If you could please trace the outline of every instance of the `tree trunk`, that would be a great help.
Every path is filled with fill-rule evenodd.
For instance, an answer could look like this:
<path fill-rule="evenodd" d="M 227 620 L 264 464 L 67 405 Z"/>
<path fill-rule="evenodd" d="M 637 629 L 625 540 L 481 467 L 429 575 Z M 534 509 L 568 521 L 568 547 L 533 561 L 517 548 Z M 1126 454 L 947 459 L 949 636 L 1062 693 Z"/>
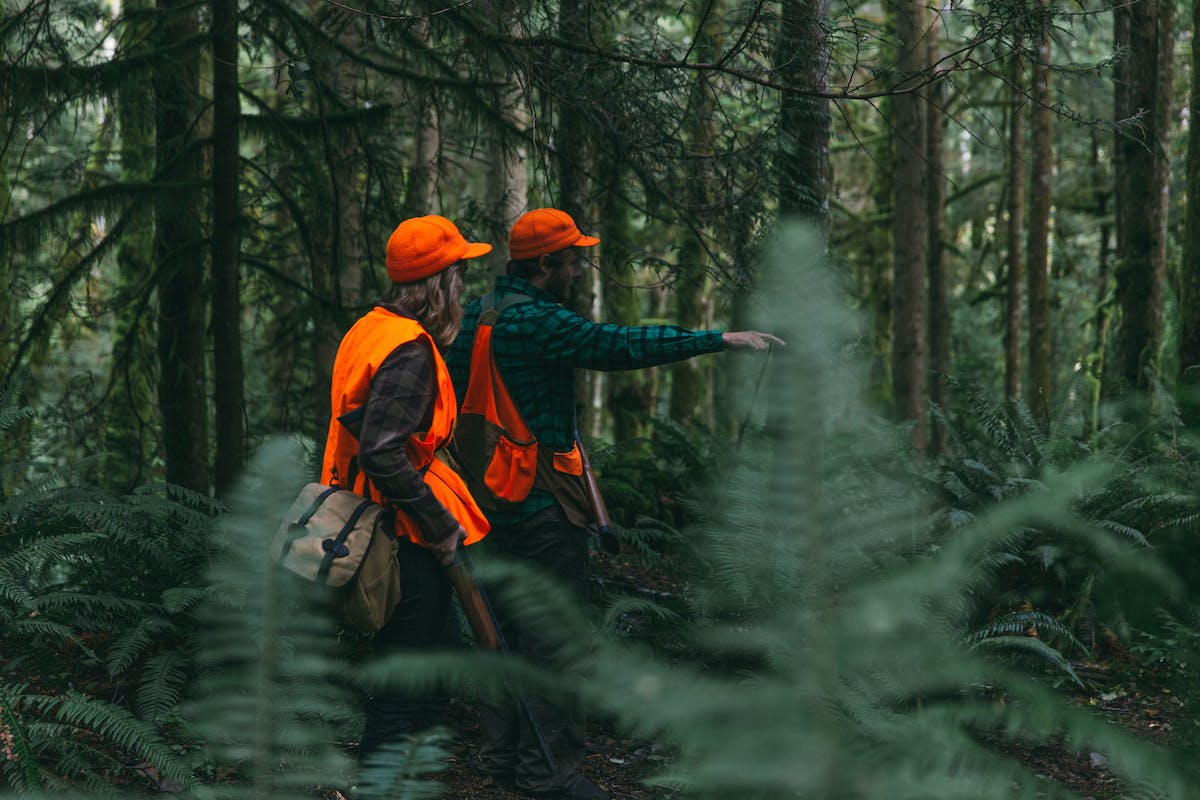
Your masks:
<path fill-rule="evenodd" d="M 311 97 L 319 122 L 324 172 L 319 179 L 328 183 L 319 198 L 320 206 L 313 211 L 317 260 L 312 269 L 314 294 L 329 304 L 318 303 L 313 306 L 317 324 L 312 341 L 313 384 L 320 389 L 311 393 L 311 409 L 304 417 L 316 420 L 316 430 L 307 432 L 323 444 L 328 427 L 330 409 L 326 389 L 331 383 L 333 365 L 342 336 L 362 310 L 368 298 L 364 287 L 365 243 L 362 215 L 364 182 L 356 138 L 332 127 L 330 116 L 361 105 L 357 95 L 362 68 L 349 58 L 327 57 L 317 44 L 307 55 L 317 67 Z M 317 24 L 342 47 L 352 52 L 361 49 L 363 17 L 317 0 L 309 0 L 309 8 Z M 387 277 L 372 278 L 382 284 Z"/>
<path fill-rule="evenodd" d="M 154 405 L 154 380 L 153 319 L 150 307 L 154 252 L 154 224 L 152 208 L 129 209 L 131 216 L 117 250 L 117 280 L 113 345 L 109 382 L 111 393 L 105 423 L 105 449 L 109 454 L 103 476 L 103 485 L 116 492 L 128 491 L 149 477 L 146 473 L 156 437 L 156 409 Z M 129 182 L 148 182 L 153 179 L 155 118 L 151 79 L 149 75 L 129 79 L 118 96 L 117 111 L 121 145 L 122 179 Z M 125 0 L 118 52 L 121 57 L 148 51 L 153 45 L 148 39 L 153 26 L 146 14 L 153 10 L 153 0 Z"/>
<path fill-rule="evenodd" d="M 408 218 L 430 214 L 435 206 L 437 186 L 439 175 L 440 121 L 437 104 L 437 95 L 433 87 L 422 87 L 418 94 L 420 105 L 413 149 L 406 185 L 402 217 Z M 431 43 L 431 28 L 428 16 L 419 19 L 413 23 L 414 35 L 427 46 Z"/>
<path fill-rule="evenodd" d="M 587 100 L 573 91 L 563 90 L 556 98 L 557 125 L 553 155 L 557 182 L 556 205 L 571 216 L 584 232 L 590 231 L 592 223 L 589 205 L 590 189 L 588 182 L 590 151 L 583 105 Z M 589 436 L 597 436 L 601 426 L 605 376 L 600 371 L 578 370 L 576 374 L 576 388 L 578 423 L 580 431 Z M 603 317 L 602 294 L 597 272 L 586 269 L 581 279 L 576 282 L 570 304 L 574 311 L 587 318 L 599 320 Z M 587 27 L 583 9 L 579 0 L 560 0 L 558 26 L 560 39 L 570 42 L 578 42 Z M 564 76 L 576 74 L 583 68 L 575 54 L 563 51 L 556 60 L 558 75 L 546 81 L 550 85 L 564 85 Z"/>
<path fill-rule="evenodd" d="M 1033 65 L 1032 84 L 1031 194 L 1030 199 L 1028 286 L 1029 327 L 1027 404 L 1044 429 L 1048 428 L 1053 395 L 1051 380 L 1052 342 L 1049 295 L 1049 244 L 1053 170 L 1051 98 L 1049 88 L 1050 39 L 1046 29 L 1038 45 L 1038 56 Z M 1039 0 L 1044 8 L 1048 0 Z"/>
<path fill-rule="evenodd" d="M 685 157 L 685 204 L 687 225 L 682 228 L 679 252 L 679 278 L 672 287 L 675 321 L 685 327 L 696 329 L 704 327 L 708 298 L 708 256 L 703 239 L 714 215 L 711 191 L 717 105 L 710 76 L 698 72 L 694 77 L 690 94 Z M 670 364 L 669 371 L 671 380 L 669 414 L 674 421 L 689 423 L 698 420 L 711 428 L 713 423 L 712 386 L 706 374 L 707 360 L 690 359 Z M 703 62 L 711 62 L 719 51 L 724 11 L 724 0 L 708 0 L 696 21 L 694 57 Z"/>
<path fill-rule="evenodd" d="M 489 210 L 491 241 L 496 245 L 486 259 L 490 269 L 494 275 L 504 275 L 508 258 L 507 240 L 512 226 L 527 209 L 528 202 L 529 180 L 525 162 L 527 154 L 523 136 L 531 124 L 518 78 L 509 62 L 500 61 L 491 79 L 499 85 L 495 102 L 501 124 L 498 128 L 487 180 L 487 201 Z M 496 30 L 511 30 L 515 35 L 519 33 L 512 21 L 503 16 L 505 3 L 496 3 Z"/>
<path fill-rule="evenodd" d="M 10 366 L 9 362 L 12 357 L 12 346 L 15 335 L 15 316 L 16 293 L 8 290 L 13 284 L 13 260 L 9 248 L 2 248 L 0 252 L 0 286 L 5 287 L 5 291 L 0 292 L 0 376 L 8 374 Z M 0 225 L 7 221 L 11 190 L 9 178 L 8 159 L 9 148 L 0 147 Z M 8 121 L 9 126 L 13 124 L 10 115 L 10 101 L 6 96 L 0 95 L 0 120 Z M 7 0 L 0 0 L 0 19 L 4 16 L 7 10 Z M 0 384 L 0 390 L 6 388 Z"/>
<path fill-rule="evenodd" d="M 926 213 L 928 171 L 925 163 L 926 145 L 925 102 L 916 91 L 893 97 L 893 127 L 895 139 L 893 254 L 894 279 L 893 390 L 898 416 L 913 423 L 911 441 L 915 448 L 924 449 L 927 443 L 927 280 L 928 227 Z M 895 19 L 901 55 L 897 66 L 901 75 L 908 76 L 905 85 L 913 85 L 925 70 L 928 53 L 923 41 L 927 25 L 926 5 L 915 0 L 905 0 L 899 4 Z"/>
<path fill-rule="evenodd" d="M 163 422 L 163 439 L 167 481 L 206 494 L 209 490 L 203 279 L 204 263 L 198 192 L 194 185 L 201 179 L 201 157 L 194 140 L 194 128 L 199 111 L 199 50 L 176 54 L 153 73 L 156 108 L 156 158 L 158 179 L 183 185 L 177 191 L 161 196 L 156 206 L 155 258 L 160 278 L 158 284 L 158 313 L 159 401 Z M 184 0 L 159 0 L 159 44 L 164 48 L 196 36 L 198 29 L 198 9 Z"/>
<path fill-rule="evenodd" d="M 635 278 L 630 260 L 633 252 L 630 207 L 620 193 L 627 170 L 620 161 L 620 152 L 614 149 L 601 173 L 605 181 L 602 187 L 602 218 L 604 222 L 603 239 L 601 244 L 602 270 L 605 279 L 603 283 L 603 301 L 607 321 L 616 324 L 634 325 L 640 321 L 637 294 L 631 287 Z M 625 370 L 608 374 L 606 406 L 610 413 L 613 440 L 619 442 L 633 440 L 645 434 L 644 420 L 649 417 L 651 410 L 646 372 L 642 370 Z"/>
<path fill-rule="evenodd" d="M 828 222 L 829 156 L 830 122 L 826 98 L 784 92 L 781 97 L 779 147 L 779 203 L 781 216 L 798 215 L 816 222 L 825 234 Z M 776 60 L 780 82 L 787 86 L 818 92 L 827 89 L 830 51 L 827 29 L 831 0 L 781 0 L 779 37 Z"/>
<path fill-rule="evenodd" d="M 1122 388 L 1146 393 L 1156 375 L 1162 335 L 1162 308 L 1165 273 L 1165 224 L 1164 202 L 1168 131 L 1162 126 L 1170 105 L 1163 79 L 1170 75 L 1162 62 L 1170 56 L 1173 39 L 1166 23 L 1173 17 L 1163 0 L 1147 0 L 1114 8 L 1118 29 L 1126 28 L 1129 33 L 1128 57 L 1118 69 L 1116 111 L 1118 119 L 1127 119 L 1146 109 L 1139 124 L 1117 136 L 1117 239 L 1116 298 L 1121 314 L 1115 351 L 1117 375 Z"/>
<path fill-rule="evenodd" d="M 240 171 L 239 152 L 238 17 L 237 0 L 212 0 L 213 114 L 212 207 L 212 308 L 215 426 L 215 488 L 221 494 L 238 478 L 245 465 L 245 412 L 242 356 L 239 235 L 240 209 L 238 188 Z"/>
<path fill-rule="evenodd" d="M 1191 427 L 1200 426 L 1200 124 L 1194 124 L 1200 117 L 1200 47 L 1193 46 L 1191 52 L 1191 68 L 1192 82 L 1189 100 L 1189 118 L 1193 123 L 1189 125 L 1186 176 L 1187 197 L 1184 250 L 1180 265 L 1179 328 L 1179 364 L 1180 408 L 1185 422 Z M 1193 35 L 1200 31 L 1200 3 L 1193 3 Z"/>
<path fill-rule="evenodd" d="M 1085 362 L 1089 393 L 1087 417 L 1084 424 L 1083 439 L 1088 440 L 1101 427 L 1100 408 L 1106 351 L 1108 347 L 1110 320 L 1109 304 L 1110 282 L 1110 244 L 1112 227 L 1107 218 L 1108 202 L 1112 192 L 1111 176 L 1106 168 L 1100 165 L 1098 137 L 1094 129 L 1092 133 L 1091 161 L 1095 215 L 1103 221 L 1100 226 L 1097 258 L 1098 268 L 1095 289 L 1094 312 L 1090 323 L 1092 340 L 1091 351 L 1086 357 Z"/>
<path fill-rule="evenodd" d="M 946 200 L 945 151 L 944 139 L 946 125 L 944 108 L 945 86 L 941 80 L 927 87 L 929 101 L 926 106 L 928 133 L 927 162 L 930 185 L 926 210 L 929 220 L 928 259 L 929 350 L 930 366 L 929 388 L 931 401 L 944 418 L 948 413 L 948 396 L 950 313 L 946 298 L 945 240 L 945 204 Z M 931 422 L 931 450 L 942 454 L 946 449 L 946 425 L 935 417 Z M 928 35 L 929 64 L 936 63 L 940 57 L 938 15 L 934 16 Z"/>
<path fill-rule="evenodd" d="M 1005 345 L 1005 398 L 1012 402 L 1021 397 L 1022 374 L 1021 358 L 1024 276 L 1023 230 L 1024 226 L 1025 167 L 1024 144 L 1024 109 L 1025 102 L 1023 57 L 1017 51 L 1011 58 L 1008 183 L 1007 258 L 1008 265 Z"/>

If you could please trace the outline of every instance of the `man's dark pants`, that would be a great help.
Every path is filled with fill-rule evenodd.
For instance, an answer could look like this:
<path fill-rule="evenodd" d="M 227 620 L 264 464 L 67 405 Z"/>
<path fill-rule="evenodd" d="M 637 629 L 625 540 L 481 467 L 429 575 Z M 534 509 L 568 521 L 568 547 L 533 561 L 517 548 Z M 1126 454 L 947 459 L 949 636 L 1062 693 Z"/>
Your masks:
<path fill-rule="evenodd" d="M 552 772 L 544 759 L 533 732 L 515 702 L 482 702 L 479 713 L 482 738 L 480 755 L 484 771 L 504 780 L 511 776 L 520 791 L 547 792 L 562 789 L 582 765 L 584 754 L 584 717 L 571 698 L 541 696 L 531 693 L 530 702 L 559 768 Z M 498 556 L 528 564 L 554 576 L 584 600 L 588 585 L 588 532 L 568 522 L 560 506 L 554 505 L 514 525 L 495 526 L 479 547 L 485 557 Z M 497 589 L 490 592 L 494 610 L 510 649 L 537 665 L 554 665 L 561 642 L 580 636 L 580 632 L 545 629 L 519 624 L 512 611 L 504 608 Z"/>

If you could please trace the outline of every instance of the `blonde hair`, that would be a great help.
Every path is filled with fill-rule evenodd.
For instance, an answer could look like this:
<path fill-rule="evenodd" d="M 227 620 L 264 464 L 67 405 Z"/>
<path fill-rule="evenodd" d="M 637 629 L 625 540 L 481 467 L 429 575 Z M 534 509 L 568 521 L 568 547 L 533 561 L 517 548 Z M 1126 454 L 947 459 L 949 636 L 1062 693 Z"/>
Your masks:
<path fill-rule="evenodd" d="M 440 349 L 445 349 L 454 341 L 459 331 L 463 315 L 463 308 L 451 294 L 451 287 L 456 266 L 452 266 L 420 280 L 402 283 L 393 283 L 384 297 L 385 301 L 398 303 L 415 316 Z"/>

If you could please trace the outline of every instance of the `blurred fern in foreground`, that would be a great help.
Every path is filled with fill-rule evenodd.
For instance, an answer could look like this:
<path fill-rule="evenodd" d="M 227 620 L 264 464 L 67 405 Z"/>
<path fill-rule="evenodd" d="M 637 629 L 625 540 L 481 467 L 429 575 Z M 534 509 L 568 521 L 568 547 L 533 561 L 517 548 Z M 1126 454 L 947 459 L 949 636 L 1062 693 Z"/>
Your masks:
<path fill-rule="evenodd" d="M 459 668 L 402 657 L 390 666 L 401 681 L 431 682 L 449 675 L 478 681 L 505 672 L 577 693 L 623 727 L 672 747 L 674 761 L 653 780 L 694 798 L 1002 798 L 1070 795 L 1003 753 L 1013 745 L 1062 740 L 1068 749 L 1101 752 L 1134 793 L 1184 799 L 1190 791 L 1164 750 L 1138 740 L 1062 697 L 1037 677 L 990 658 L 970 635 L 980 593 L 994 576 L 987 566 L 1020 529 L 1052 526 L 1058 538 L 1170 594 L 1179 584 L 1143 547 L 1079 511 L 1078 501 L 1107 478 L 1103 463 L 1064 470 L 1044 464 L 1035 488 L 981 508 L 945 537 L 930 516 L 930 499 L 917 487 L 902 436 L 862 407 L 861 369 L 846 354 L 856 332 L 830 271 L 811 262 L 821 245 L 803 230 L 791 229 L 775 244 L 756 328 L 780 333 L 789 345 L 773 355 L 765 436 L 745 444 L 742 459 L 727 451 L 725 479 L 707 492 L 702 520 L 683 531 L 709 569 L 703 586 L 694 587 L 690 610 L 677 619 L 691 647 L 688 657 L 670 660 L 600 635 L 562 641 L 562 653 L 589 677 L 576 685 L 532 665 L 474 656 L 459 660 Z M 551 616 L 586 630 L 586 617 L 551 580 L 511 570 L 502 593 L 509 605 L 518 600 L 532 622 Z"/>

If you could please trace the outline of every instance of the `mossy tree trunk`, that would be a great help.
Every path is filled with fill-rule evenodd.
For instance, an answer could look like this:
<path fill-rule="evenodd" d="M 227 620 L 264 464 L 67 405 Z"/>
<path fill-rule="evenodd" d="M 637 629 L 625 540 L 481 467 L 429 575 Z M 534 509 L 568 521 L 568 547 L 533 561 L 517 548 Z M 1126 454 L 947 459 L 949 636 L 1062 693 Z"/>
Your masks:
<path fill-rule="evenodd" d="M 525 138 L 530 121 L 526 97 L 522 90 L 522 79 L 530 77 L 519 75 L 508 51 L 500 50 L 489 56 L 490 78 L 497 87 L 494 101 L 497 117 L 487 182 L 488 236 L 495 247 L 485 258 L 493 275 L 504 275 L 508 258 L 507 239 L 512 226 L 529 205 L 529 178 L 526 165 L 528 151 Z M 497 30 L 519 34 L 513 18 L 513 0 L 505 0 L 489 4 L 492 25 Z"/>
<path fill-rule="evenodd" d="M 706 321 L 711 317 L 708 267 L 711 262 L 704 239 L 710 230 L 710 221 L 716 217 L 711 190 L 718 105 L 713 77 L 698 71 L 693 78 L 689 104 L 684 173 L 684 220 L 680 232 L 678 278 L 672 287 L 674 302 L 674 319 L 680 325 L 694 329 L 706 327 Z M 688 423 L 698 420 L 709 427 L 713 425 L 712 381 L 707 373 L 712 359 L 690 359 L 671 364 L 669 414 L 675 421 Z M 695 21 L 694 58 L 703 63 L 711 63 L 720 51 L 725 7 L 723 0 L 711 0 L 699 7 L 699 15 Z"/>
<path fill-rule="evenodd" d="M 116 492 L 127 491 L 148 478 L 146 471 L 156 444 L 157 410 L 154 400 L 155 384 L 154 317 L 151 303 L 154 284 L 154 210 L 145 204 L 129 209 L 130 218 L 117 250 L 117 279 L 112 356 L 109 379 L 109 400 L 105 424 L 105 450 L 110 454 L 103 475 L 103 484 Z M 150 73 L 136 73 L 127 78 L 117 96 L 117 116 L 123 181 L 148 182 L 154 178 L 155 148 L 155 115 L 153 90 Z M 151 48 L 153 0 L 124 0 L 118 52 L 121 57 L 145 52 Z"/>
<path fill-rule="evenodd" d="M 948 412 L 949 401 L 947 380 L 950 369 L 950 314 L 946 294 L 945 225 L 946 184 L 945 165 L 945 144 L 946 116 L 944 108 L 945 86 L 941 80 L 926 87 L 928 99 L 926 109 L 928 130 L 927 143 L 927 162 L 930 184 L 927 202 L 927 212 L 929 221 L 928 256 L 929 354 L 930 361 L 929 388 L 931 403 L 945 416 Z M 931 450 L 940 453 L 946 450 L 946 429 L 941 420 L 934 418 L 930 422 Z M 938 21 L 941 15 L 935 14 L 928 34 L 929 64 L 935 64 L 940 57 Z"/>
<path fill-rule="evenodd" d="M 1053 396 L 1052 376 L 1052 335 L 1050 315 L 1050 224 L 1052 201 L 1052 180 L 1054 169 L 1052 141 L 1052 115 L 1049 83 L 1050 75 L 1049 59 L 1051 54 L 1049 33 L 1048 29 L 1042 31 L 1032 69 L 1032 114 L 1030 200 L 1028 235 L 1028 267 L 1027 278 L 1029 331 L 1027 404 L 1043 429 L 1048 428 Z M 1044 7 L 1047 0 L 1038 0 Z"/>
<path fill-rule="evenodd" d="M 1163 68 L 1173 49 L 1173 14 L 1166 0 L 1150 0 L 1113 9 L 1119 29 L 1128 29 L 1128 57 L 1118 65 L 1116 111 L 1117 119 L 1128 119 L 1143 111 L 1139 126 L 1117 134 L 1117 233 L 1116 300 L 1121 312 L 1115 351 L 1115 373 L 1122 388 L 1146 393 L 1157 375 L 1159 350 L 1162 342 L 1162 311 L 1165 274 L 1166 215 L 1165 208 L 1168 145 L 1165 124 L 1169 110 L 1169 69 Z"/>
<path fill-rule="evenodd" d="M 415 136 L 406 184 L 402 217 L 407 218 L 424 215 L 434 212 L 439 172 L 439 154 L 441 142 L 437 92 L 432 86 L 418 87 L 416 95 L 418 105 Z M 413 34 L 425 48 L 431 48 L 433 42 L 429 17 L 423 17 L 413 23 Z"/>
<path fill-rule="evenodd" d="M 213 76 L 212 235 L 212 308 L 215 426 L 215 486 L 219 493 L 229 488 L 242 472 L 245 462 L 245 408 L 241 326 L 242 306 L 240 292 L 239 109 L 238 52 L 238 0 L 211 0 Z"/>
<path fill-rule="evenodd" d="M 157 179 L 177 185 L 177 190 L 160 195 L 156 207 L 154 251 L 158 281 L 158 330 L 157 347 L 159 362 L 158 399 L 163 421 L 163 449 L 168 481 L 202 493 L 209 492 L 207 395 L 205 353 L 204 241 L 200 223 L 199 186 L 203 163 L 194 130 L 200 110 L 199 83 L 199 48 L 178 52 L 155 71 L 154 80 Z M 198 34 L 198 7 L 184 0 L 159 0 L 158 45 L 165 48 L 193 38 Z"/>
<path fill-rule="evenodd" d="M 814 94 L 783 92 L 780 101 L 778 160 L 779 208 L 781 216 L 801 216 L 818 224 L 824 233 L 828 223 L 828 200 L 830 176 L 829 153 L 830 120 L 828 100 L 815 94 L 827 90 L 830 49 L 826 30 L 830 11 L 830 0 L 782 0 L 781 4 L 776 63 L 780 72 L 780 82 L 789 87 Z"/>
<path fill-rule="evenodd" d="M 1180 267 L 1179 377 L 1181 411 L 1188 426 L 1200 426 L 1200 125 L 1192 124 L 1188 127 L 1186 179 L 1187 202 L 1184 248 Z M 1189 102 L 1190 120 L 1200 120 L 1200 47 L 1193 46 L 1191 50 L 1191 68 L 1192 82 Z M 1200 31 L 1200 3 L 1193 3 L 1192 34 Z"/>
<path fill-rule="evenodd" d="M 893 240 L 893 394 L 899 418 L 913 422 L 911 440 L 914 447 L 924 449 L 927 443 L 927 278 L 928 222 L 926 214 L 928 171 L 925 161 L 927 150 L 927 129 L 924 100 L 916 90 L 894 96 L 892 105 L 895 146 Z M 911 0 L 899 3 L 894 19 L 901 53 L 897 68 L 905 78 L 903 86 L 913 88 L 924 74 L 929 53 L 923 43 L 927 27 L 927 9 L 923 3 Z"/>
<path fill-rule="evenodd" d="M 1018 50 L 1010 58 L 1009 120 L 1007 210 L 1006 240 L 1007 244 L 1006 319 L 1004 343 L 1005 347 L 1005 398 L 1010 401 L 1020 399 L 1022 392 L 1022 341 L 1024 306 L 1024 245 L 1025 187 L 1024 108 L 1026 103 L 1024 58 Z"/>

